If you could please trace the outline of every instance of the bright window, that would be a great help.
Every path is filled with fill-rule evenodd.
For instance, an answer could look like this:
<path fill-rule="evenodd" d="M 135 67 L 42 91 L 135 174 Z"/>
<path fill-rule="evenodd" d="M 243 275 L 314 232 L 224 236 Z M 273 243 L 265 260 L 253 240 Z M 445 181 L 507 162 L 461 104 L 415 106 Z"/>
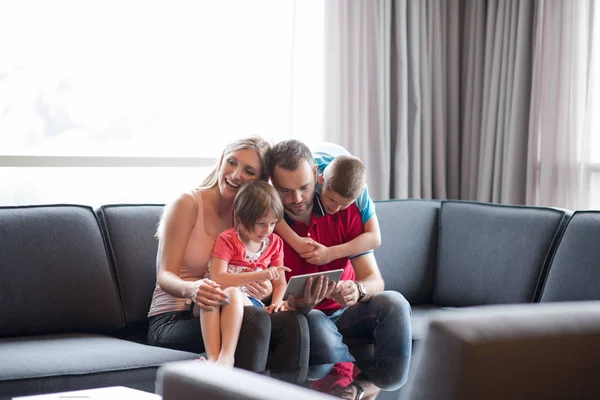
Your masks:
<path fill-rule="evenodd" d="M 254 0 L 147 2 L 115 1 L 18 1 L 0 2 L 0 205 L 57 202 L 105 203 L 110 202 L 165 202 L 177 191 L 198 184 L 226 143 L 241 136 L 257 134 L 274 141 L 295 136 L 309 142 L 322 138 L 323 1 Z M 49 167 L 53 159 L 49 158 L 38 167 L 40 156 L 83 157 L 74 161 L 58 162 L 63 167 Z M 136 166 L 137 157 L 168 157 L 169 162 L 156 162 L 163 167 L 148 167 L 148 159 Z M 195 166 L 187 167 L 190 158 L 198 160 Z M 178 165 L 181 157 L 188 157 L 186 165 Z M 159 186 L 169 180 L 169 191 Z M 123 156 L 128 166 L 120 165 Z"/>

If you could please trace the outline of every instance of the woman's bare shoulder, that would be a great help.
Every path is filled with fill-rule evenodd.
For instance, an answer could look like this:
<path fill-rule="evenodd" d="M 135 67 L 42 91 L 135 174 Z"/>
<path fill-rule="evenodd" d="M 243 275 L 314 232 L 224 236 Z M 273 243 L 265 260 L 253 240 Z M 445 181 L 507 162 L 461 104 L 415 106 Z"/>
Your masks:
<path fill-rule="evenodd" d="M 196 217 L 198 210 L 198 200 L 195 193 L 191 191 L 181 193 L 172 201 L 165 207 L 165 217 L 170 219 L 174 219 Z M 202 198 L 199 193 L 198 192 L 198 197 Z"/>

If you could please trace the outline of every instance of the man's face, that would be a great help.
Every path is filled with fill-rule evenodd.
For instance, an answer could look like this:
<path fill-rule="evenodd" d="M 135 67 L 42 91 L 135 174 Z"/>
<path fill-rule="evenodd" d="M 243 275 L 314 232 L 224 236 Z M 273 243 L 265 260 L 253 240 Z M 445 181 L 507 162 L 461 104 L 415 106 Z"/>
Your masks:
<path fill-rule="evenodd" d="M 312 209 L 315 191 L 315 175 L 317 166 L 311 166 L 305 159 L 296 170 L 290 171 L 277 166 L 275 167 L 272 178 L 273 184 L 279 194 L 286 212 L 295 217 L 306 217 L 306 215 L 312 213 Z"/>

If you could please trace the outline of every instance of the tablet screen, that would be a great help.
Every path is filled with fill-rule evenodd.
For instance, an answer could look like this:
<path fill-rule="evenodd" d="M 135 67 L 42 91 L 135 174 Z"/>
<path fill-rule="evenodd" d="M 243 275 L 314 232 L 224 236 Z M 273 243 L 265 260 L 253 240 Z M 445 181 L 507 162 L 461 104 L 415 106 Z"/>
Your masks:
<path fill-rule="evenodd" d="M 289 280 L 287 288 L 283 298 L 286 300 L 289 294 L 296 298 L 302 298 L 304 295 L 304 288 L 308 278 L 313 277 L 313 289 L 317 282 L 317 278 L 322 275 L 328 277 L 330 281 L 338 282 L 340 279 L 344 269 L 336 269 L 338 270 L 324 271 L 313 273 L 294 276 Z"/>

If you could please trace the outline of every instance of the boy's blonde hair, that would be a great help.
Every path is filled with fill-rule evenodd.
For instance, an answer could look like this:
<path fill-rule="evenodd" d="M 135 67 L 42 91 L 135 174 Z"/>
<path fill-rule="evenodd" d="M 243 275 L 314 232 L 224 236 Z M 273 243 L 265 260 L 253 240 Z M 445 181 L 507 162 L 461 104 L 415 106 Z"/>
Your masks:
<path fill-rule="evenodd" d="M 363 162 L 358 157 L 347 155 L 340 155 L 335 158 L 325 169 L 323 173 L 323 185 L 325 189 L 330 190 L 347 199 L 356 199 L 360 195 L 364 188 L 366 183 L 366 168 Z"/>
<path fill-rule="evenodd" d="M 284 209 L 279 195 L 274 187 L 266 182 L 257 180 L 245 183 L 239 190 L 234 200 L 233 206 L 238 220 L 246 229 L 253 231 L 255 223 L 262 217 L 266 215 L 269 211 L 273 211 L 277 219 L 282 220 L 284 213 Z"/>

